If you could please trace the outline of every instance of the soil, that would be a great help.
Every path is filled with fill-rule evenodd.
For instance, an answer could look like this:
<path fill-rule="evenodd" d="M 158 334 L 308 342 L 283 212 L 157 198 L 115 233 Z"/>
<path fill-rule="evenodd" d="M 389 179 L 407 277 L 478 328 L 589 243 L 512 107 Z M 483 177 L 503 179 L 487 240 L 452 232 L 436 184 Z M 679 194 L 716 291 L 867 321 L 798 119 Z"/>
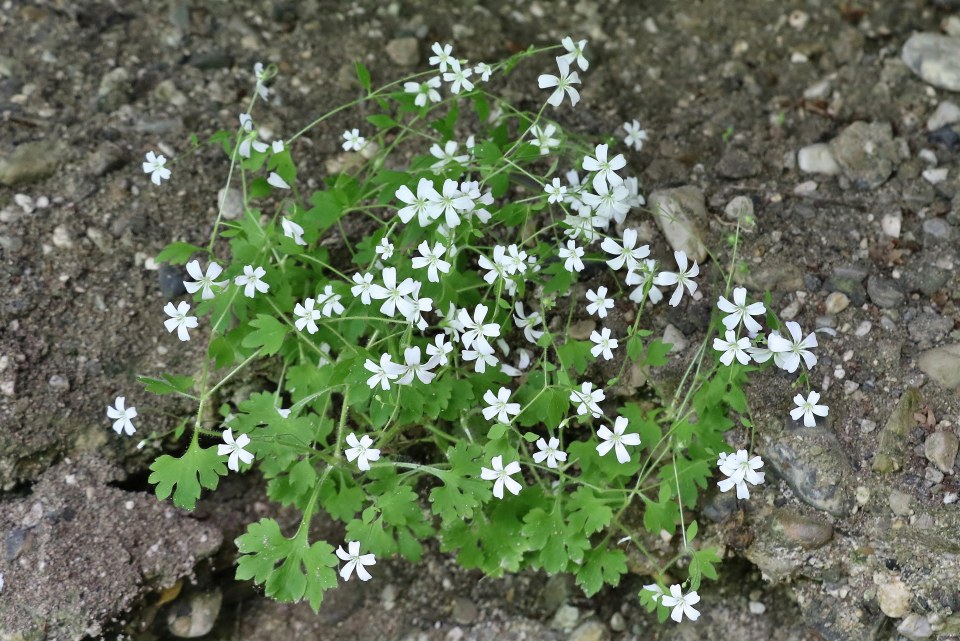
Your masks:
<path fill-rule="evenodd" d="M 912 32 L 954 28 L 956 2 L 912 0 L 839 3 L 700 0 L 508 2 L 337 1 L 267 2 L 4 0 L 0 14 L 0 157 L 0 219 L 0 530 L 5 542 L 0 561 L 0 639 L 168 638 L 168 617 L 200 618 L 188 605 L 195 594 L 223 595 L 211 638 L 439 639 L 872 639 L 904 634 L 955 639 L 959 632 L 957 467 L 939 471 L 924 452 L 930 434 L 958 430 L 960 393 L 926 364 L 941 347 L 960 343 L 959 134 L 948 126 L 929 132 L 925 123 L 941 102 L 957 98 L 920 80 L 900 60 L 900 48 Z M 586 135 L 605 136 L 635 117 L 651 135 L 644 149 L 627 155 L 644 193 L 687 185 L 703 191 L 706 209 L 695 222 L 723 267 L 729 264 L 734 221 L 723 209 L 737 195 L 749 198 L 756 215 L 737 248 L 745 266 L 735 276 L 756 292 L 770 291 L 772 308 L 809 330 L 822 327 L 816 381 L 831 409 L 818 443 L 786 421 L 791 378 L 769 374 L 750 393 L 762 454 L 780 452 L 765 486 L 744 511 L 708 494 L 703 513 L 716 524 L 705 534 L 728 551 L 720 582 L 704 585 L 700 622 L 659 626 L 634 598 L 645 577 L 630 574 L 621 586 L 588 599 L 565 581 L 530 573 L 494 580 L 461 570 L 435 549 L 418 565 L 383 559 L 369 584 L 349 583 L 332 595 L 320 614 L 270 602 L 232 580 L 233 537 L 267 510 L 255 480 L 231 479 L 190 516 L 149 497 L 145 470 L 156 450 L 113 435 L 103 411 L 118 394 L 138 407 L 142 434 L 171 430 L 186 407 L 142 391 L 135 376 L 163 371 L 188 373 L 197 365 L 201 340 L 183 344 L 162 329 L 162 309 L 180 273 L 151 259 L 170 241 L 207 242 L 227 166 L 219 150 L 205 148 L 187 154 L 167 185 L 155 189 L 139 169 L 144 152 L 167 145 L 169 157 L 188 151 L 190 137 L 232 127 L 251 90 L 254 61 L 277 63 L 276 99 L 257 119 L 282 137 L 325 110 L 359 96 L 352 63 L 362 59 L 378 83 L 424 67 L 430 42 L 450 41 L 461 58 L 492 61 L 533 44 L 555 43 L 568 34 L 590 40 L 581 104 L 555 112 L 558 123 Z M 321 177 L 340 150 L 340 133 L 367 115 L 361 110 L 334 117 L 296 148 L 301 176 Z M 679 331 L 694 349 L 715 291 L 706 286 L 703 298 L 657 316 L 651 329 Z M 509 100 L 536 109 L 539 61 L 531 61 L 497 84 Z M 844 168 L 838 176 L 802 172 L 797 162 L 798 149 L 828 142 Z M 922 397 L 899 431 L 884 430 L 898 402 L 914 386 Z M 403 66 L 387 53 L 391 42 L 411 36 L 419 42 L 415 65 Z M 882 434 L 894 434 L 895 470 L 874 469 Z M 653 222 L 637 222 L 660 258 L 669 257 L 669 245 Z M 873 151 L 847 162 L 845 143 L 866 130 Z M 924 150 L 932 152 L 948 179 L 931 185 Z M 842 292 L 850 306 L 827 308 L 827 296 Z M 889 597 L 905 590 L 906 609 L 894 610 Z M 882 125 L 846 131 L 857 120 Z"/>

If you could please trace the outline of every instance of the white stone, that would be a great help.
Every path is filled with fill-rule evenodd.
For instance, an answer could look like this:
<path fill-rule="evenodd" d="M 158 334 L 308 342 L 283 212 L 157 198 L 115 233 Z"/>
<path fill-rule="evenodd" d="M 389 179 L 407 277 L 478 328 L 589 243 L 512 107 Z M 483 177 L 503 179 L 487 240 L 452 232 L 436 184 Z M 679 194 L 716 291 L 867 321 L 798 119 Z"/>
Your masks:
<path fill-rule="evenodd" d="M 927 127 L 928 131 L 933 131 L 954 123 L 960 121 L 960 108 L 954 103 L 950 101 L 944 101 L 939 104 L 934 112 L 927 121 Z"/>
<path fill-rule="evenodd" d="M 946 180 L 948 173 L 948 168 L 932 168 L 923 171 L 922 174 L 923 178 L 933 185 L 938 184 Z"/>
<path fill-rule="evenodd" d="M 902 213 L 898 211 L 897 212 L 885 214 L 881 220 L 881 227 L 885 235 L 886 235 L 892 238 L 899 238 L 900 236 L 902 224 Z"/>
<path fill-rule="evenodd" d="M 832 175 L 836 175 L 840 173 L 841 169 L 835 159 L 829 146 L 824 143 L 818 143 L 804 147 L 798 151 L 798 165 L 801 171 L 807 173 L 818 173 Z"/>

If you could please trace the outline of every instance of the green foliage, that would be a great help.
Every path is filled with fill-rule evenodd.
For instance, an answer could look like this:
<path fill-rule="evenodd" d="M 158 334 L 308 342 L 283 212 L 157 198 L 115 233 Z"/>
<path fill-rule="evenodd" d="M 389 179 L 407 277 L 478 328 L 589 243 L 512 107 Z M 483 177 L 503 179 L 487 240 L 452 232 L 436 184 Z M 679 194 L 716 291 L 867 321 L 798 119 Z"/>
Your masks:
<path fill-rule="evenodd" d="M 218 455 L 216 446 L 203 449 L 195 440 L 183 455 L 178 458 L 168 455 L 162 455 L 150 466 L 151 474 L 148 481 L 156 486 L 155 491 L 158 498 L 163 500 L 173 495 L 173 501 L 176 506 L 189 510 L 193 510 L 203 488 L 211 490 L 216 489 L 220 476 L 226 476 L 226 467 Z"/>

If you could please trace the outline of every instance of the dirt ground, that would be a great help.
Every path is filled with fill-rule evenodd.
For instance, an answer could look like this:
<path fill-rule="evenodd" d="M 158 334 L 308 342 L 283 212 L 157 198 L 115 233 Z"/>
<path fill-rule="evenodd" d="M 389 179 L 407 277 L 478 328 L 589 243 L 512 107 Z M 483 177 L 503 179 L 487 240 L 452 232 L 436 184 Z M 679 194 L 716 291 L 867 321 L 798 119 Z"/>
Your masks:
<path fill-rule="evenodd" d="M 827 640 L 956 638 L 960 631 L 960 545 L 956 448 L 933 434 L 956 434 L 960 420 L 960 198 L 960 117 L 932 128 L 927 121 L 956 95 L 917 76 L 900 58 L 912 32 L 957 33 L 960 4 L 953 0 L 801 1 L 437 1 L 271 2 L 0 0 L 0 537 L 0 639 L 170 638 L 171 629 L 216 620 L 208 638 L 444 640 L 473 639 L 664 639 Z M 233 537 L 267 509 L 253 479 L 232 479 L 191 516 L 148 496 L 145 470 L 156 450 L 137 451 L 133 440 L 115 438 L 103 410 L 119 394 L 138 407 L 143 432 L 169 430 L 184 407 L 144 393 L 134 379 L 139 374 L 188 370 L 197 364 L 197 343 L 182 344 L 162 329 L 162 311 L 181 275 L 151 259 L 172 240 L 205 243 L 228 165 L 217 149 L 200 150 L 159 190 L 140 171 L 142 155 L 164 143 L 176 154 L 188 149 L 190 136 L 232 127 L 251 90 L 254 61 L 277 63 L 276 100 L 257 119 L 282 137 L 324 110 L 359 96 L 352 63 L 362 59 L 378 83 L 424 67 L 431 42 L 451 41 L 460 57 L 491 62 L 528 45 L 558 42 L 565 34 L 590 40 L 581 104 L 555 114 L 562 126 L 604 136 L 636 117 L 651 136 L 643 151 L 627 155 L 645 194 L 682 187 L 704 197 L 690 212 L 708 245 L 729 257 L 728 238 L 745 201 L 755 212 L 740 245 L 747 266 L 736 275 L 755 292 L 771 291 L 774 309 L 808 329 L 822 328 L 817 375 L 832 412 L 826 424 L 802 434 L 785 420 L 790 381 L 772 376 L 751 392 L 763 456 L 772 462 L 770 481 L 745 513 L 709 493 L 702 511 L 729 557 L 719 582 L 704 587 L 701 621 L 661 627 L 636 604 L 639 574 L 589 600 L 566 580 L 529 574 L 494 580 L 458 570 L 448 557 L 432 550 L 420 567 L 384 559 L 370 584 L 349 583 L 332 595 L 320 613 L 271 603 L 232 579 Z M 340 133 L 365 115 L 346 111 L 297 148 L 301 175 L 323 176 L 325 163 L 339 152 Z M 697 309 L 670 310 L 650 327 L 696 344 L 707 299 Z M 509 99 L 531 108 L 540 101 L 535 60 L 499 85 Z M 837 162 L 828 173 L 810 172 L 798 150 L 824 142 Z M 651 222 L 642 223 L 645 236 L 665 250 L 665 239 Z M 876 469 L 888 453 L 896 465 Z"/>

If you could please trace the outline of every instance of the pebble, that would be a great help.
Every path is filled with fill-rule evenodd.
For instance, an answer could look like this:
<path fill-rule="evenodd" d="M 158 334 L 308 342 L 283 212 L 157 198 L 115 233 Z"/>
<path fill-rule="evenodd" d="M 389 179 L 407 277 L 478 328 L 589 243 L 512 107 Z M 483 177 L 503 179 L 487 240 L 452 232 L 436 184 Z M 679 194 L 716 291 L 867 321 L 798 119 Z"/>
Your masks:
<path fill-rule="evenodd" d="M 809 14 L 801 10 L 793 10 L 788 17 L 788 21 L 791 27 L 798 30 L 803 30 L 809 21 Z"/>
<path fill-rule="evenodd" d="M 908 68 L 926 82 L 937 87 L 953 91 L 960 91 L 960 39 L 933 33 L 916 33 L 909 38 L 902 48 L 901 58 Z"/>
<path fill-rule="evenodd" d="M 559 607 L 552 618 L 551 625 L 554 629 L 567 630 L 572 630 L 576 624 L 580 617 L 580 613 L 577 607 L 568 604 L 564 604 Z"/>
<path fill-rule="evenodd" d="M 912 641 L 921 641 L 929 638 L 934 634 L 930 623 L 926 616 L 914 613 L 909 613 L 903 620 L 897 628 L 897 632 L 901 635 Z"/>
<path fill-rule="evenodd" d="M 463 597 L 459 597 L 455 601 L 453 605 L 452 617 L 455 622 L 461 625 L 470 625 L 475 621 L 478 615 L 478 610 L 476 605 L 468 599 Z"/>
<path fill-rule="evenodd" d="M 805 89 L 803 93 L 803 97 L 808 100 L 814 100 L 825 99 L 830 95 L 832 88 L 832 84 L 830 79 L 823 79 Z"/>
<path fill-rule="evenodd" d="M 222 207 L 222 213 L 223 217 L 230 220 L 234 220 L 239 218 L 243 215 L 244 209 L 242 192 L 236 188 L 221 188 L 218 193 L 218 205 Z"/>
<path fill-rule="evenodd" d="M 218 591 L 194 594 L 185 599 L 178 599 L 172 606 L 167 618 L 168 630 L 177 638 L 196 638 L 208 634 L 214 626 L 222 605 L 222 592 Z"/>
<path fill-rule="evenodd" d="M 933 166 L 937 165 L 939 161 L 934 151 L 930 149 L 924 149 L 920 150 L 917 155 L 919 159 L 923 160 L 926 163 Z"/>
<path fill-rule="evenodd" d="M 0 158 L 0 184 L 11 186 L 30 183 L 47 178 L 55 172 L 60 154 L 56 144 L 49 141 L 38 141 L 19 144 L 7 158 Z"/>
<path fill-rule="evenodd" d="M 623 615 L 619 612 L 615 612 L 611 617 L 609 623 L 610 628 L 615 632 L 621 632 L 626 630 L 626 621 Z"/>
<path fill-rule="evenodd" d="M 855 266 L 842 266 L 834 269 L 824 286 L 829 291 L 835 291 L 845 293 L 854 306 L 859 306 L 866 302 L 867 294 L 866 290 L 862 283 L 867 274 L 866 270 L 860 268 Z"/>
<path fill-rule="evenodd" d="M 953 320 L 934 312 L 923 312 L 911 320 L 908 326 L 908 332 L 912 340 L 924 347 L 929 346 L 937 342 L 945 336 L 953 326 Z"/>
<path fill-rule="evenodd" d="M 706 259 L 707 251 L 698 231 L 698 221 L 707 221 L 707 215 L 704 194 L 698 187 L 687 185 L 678 188 L 654 191 L 649 196 L 649 207 L 655 214 L 655 220 L 674 251 L 684 251 L 688 257 L 701 263 Z"/>
<path fill-rule="evenodd" d="M 947 178 L 949 170 L 946 168 L 931 168 L 923 171 L 922 176 L 926 181 L 933 185 L 935 185 L 944 182 Z"/>
<path fill-rule="evenodd" d="M 875 472 L 884 473 L 889 473 L 899 469 L 903 466 L 906 434 L 917 424 L 914 414 L 922 404 L 922 399 L 916 388 L 908 388 L 887 420 L 879 436 L 879 443 L 875 451 L 872 468 Z"/>
<path fill-rule="evenodd" d="M 849 306 L 850 302 L 849 298 L 844 294 L 840 292 L 833 292 L 828 295 L 825 301 L 825 311 L 829 314 L 837 314 L 843 311 Z"/>
<path fill-rule="evenodd" d="M 21 193 L 16 193 L 13 198 L 14 202 L 19 206 L 24 213 L 29 214 L 33 213 L 35 206 L 33 199 L 29 196 Z"/>
<path fill-rule="evenodd" d="M 945 220 L 941 218 L 929 218 L 923 222 L 922 228 L 925 236 L 939 240 L 949 240 L 952 234 L 952 230 L 950 224 Z"/>
<path fill-rule="evenodd" d="M 888 503 L 891 510 L 896 516 L 905 517 L 910 516 L 913 498 L 908 494 L 899 490 L 893 490 L 888 497 Z"/>
<path fill-rule="evenodd" d="M 396 64 L 403 67 L 413 67 L 417 65 L 420 59 L 419 44 L 417 38 L 411 37 L 401 37 L 389 41 L 386 46 L 386 52 L 389 58 Z"/>
<path fill-rule="evenodd" d="M 742 230 L 751 231 L 755 229 L 756 225 L 756 219 L 754 215 L 754 205 L 752 199 L 743 195 L 735 197 L 728 202 L 724 209 L 724 214 L 727 219 L 738 221 Z"/>
<path fill-rule="evenodd" d="M 593 620 L 584 623 L 577 627 L 568 637 L 568 641 L 608 641 L 610 637 L 609 631 L 604 624 L 599 621 Z"/>
<path fill-rule="evenodd" d="M 881 185 L 891 176 L 899 159 L 899 146 L 894 142 L 891 124 L 884 122 L 867 123 L 863 121 L 857 121 L 848 126 L 828 144 L 837 163 L 842 169 L 845 176 L 859 189 L 873 189 Z"/>
<path fill-rule="evenodd" d="M 869 321 L 862 321 L 855 331 L 855 336 L 862 337 L 868 335 L 872 327 L 872 323 Z"/>
<path fill-rule="evenodd" d="M 233 66 L 233 57 L 227 52 L 223 50 L 214 50 L 212 51 L 192 54 L 187 60 L 187 64 L 203 70 L 210 70 L 224 68 L 228 68 Z"/>
<path fill-rule="evenodd" d="M 928 119 L 926 125 L 928 131 L 934 131 L 943 127 L 960 121 L 960 108 L 954 103 L 950 101 L 944 101 L 939 104 L 934 112 Z"/>
<path fill-rule="evenodd" d="M 805 516 L 786 510 L 780 510 L 776 516 L 776 528 L 781 531 L 786 539 L 801 546 L 805 549 L 815 549 L 824 546 L 832 539 L 833 533 L 832 525 L 815 518 Z"/>
<path fill-rule="evenodd" d="M 836 175 L 841 173 L 841 168 L 834 157 L 829 145 L 821 142 L 801 148 L 797 157 L 799 167 L 802 172 L 809 173 L 815 173 L 831 175 Z"/>
<path fill-rule="evenodd" d="M 689 342 L 681 331 L 672 324 L 668 324 L 664 329 L 663 342 L 672 345 L 669 353 L 678 353 L 684 351 L 689 344 Z"/>
<path fill-rule="evenodd" d="M 910 611 L 911 592 L 899 577 L 882 577 L 878 582 L 878 586 L 877 595 L 881 610 L 888 616 L 892 618 L 901 618 L 907 615 Z"/>
<path fill-rule="evenodd" d="M 891 309 L 900 307 L 905 302 L 905 295 L 899 289 L 894 281 L 880 277 L 872 274 L 868 279 L 867 284 L 867 292 L 872 302 L 879 307 Z"/>
<path fill-rule="evenodd" d="M 808 196 L 814 193 L 818 188 L 818 182 L 811 180 L 799 184 L 794 187 L 794 194 L 802 196 Z"/>
<path fill-rule="evenodd" d="M 571 324 L 568 330 L 567 335 L 575 340 L 587 340 L 595 329 L 596 329 L 597 325 L 595 321 L 591 319 L 585 319 Z"/>
<path fill-rule="evenodd" d="M 757 175 L 760 171 L 761 167 L 759 163 L 754 156 L 740 149 L 732 148 L 728 148 L 723 154 L 716 167 L 717 173 L 722 177 L 732 179 L 741 179 Z"/>
<path fill-rule="evenodd" d="M 102 176 L 112 171 L 120 168 L 126 163 L 126 159 L 121 148 L 115 144 L 110 142 L 102 142 L 92 154 L 86 159 L 86 169 L 88 173 L 94 176 Z"/>
<path fill-rule="evenodd" d="M 902 212 L 898 210 L 898 211 L 884 215 L 881 220 L 881 227 L 885 235 L 892 238 L 899 238 L 900 236 L 902 224 Z"/>
<path fill-rule="evenodd" d="M 133 94 L 132 82 L 128 71 L 122 67 L 117 67 L 105 73 L 101 78 L 96 99 L 97 110 L 103 112 L 113 112 L 130 101 Z"/>
<path fill-rule="evenodd" d="M 750 613 L 756 615 L 760 615 L 764 614 L 766 610 L 766 606 L 762 602 L 750 600 L 748 604 L 748 609 Z"/>
<path fill-rule="evenodd" d="M 159 287 L 161 292 L 166 299 L 171 300 L 186 293 L 186 289 L 183 282 L 184 278 L 184 274 L 179 267 L 173 266 L 166 263 L 160 265 L 157 271 L 158 281 Z"/>
<path fill-rule="evenodd" d="M 938 431 L 929 435 L 924 442 L 924 454 L 927 459 L 936 465 L 939 470 L 947 474 L 952 473 L 960 445 L 960 440 L 954 432 L 950 431 Z"/>
<path fill-rule="evenodd" d="M 67 378 L 59 374 L 55 374 L 49 378 L 48 384 L 52 390 L 59 392 L 64 392 L 70 390 L 70 384 Z"/>
<path fill-rule="evenodd" d="M 71 248 L 73 245 L 70 232 L 65 225 L 59 225 L 54 228 L 52 235 L 52 241 L 55 246 L 62 249 Z"/>

